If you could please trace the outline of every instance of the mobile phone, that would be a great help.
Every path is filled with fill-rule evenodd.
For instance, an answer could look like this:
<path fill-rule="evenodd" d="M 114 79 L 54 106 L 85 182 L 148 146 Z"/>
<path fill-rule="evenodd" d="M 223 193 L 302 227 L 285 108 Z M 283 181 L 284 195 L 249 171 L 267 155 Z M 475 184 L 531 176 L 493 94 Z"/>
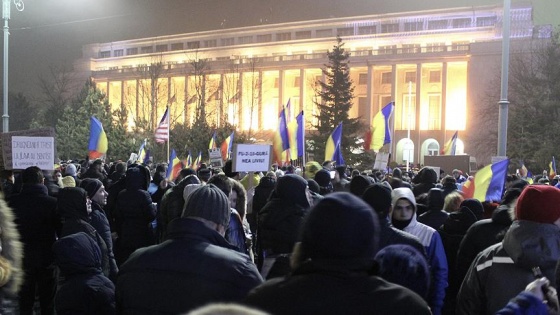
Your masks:
<path fill-rule="evenodd" d="M 330 171 L 330 178 L 333 179 L 335 178 L 335 172 L 337 171 Z"/>

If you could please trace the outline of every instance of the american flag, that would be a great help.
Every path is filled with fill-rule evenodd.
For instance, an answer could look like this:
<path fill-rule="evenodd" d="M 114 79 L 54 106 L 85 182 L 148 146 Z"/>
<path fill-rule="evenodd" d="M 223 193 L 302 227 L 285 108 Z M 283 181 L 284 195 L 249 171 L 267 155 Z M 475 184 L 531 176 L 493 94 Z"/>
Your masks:
<path fill-rule="evenodd" d="M 167 108 L 155 132 L 155 139 L 156 143 L 164 143 L 169 140 L 169 108 Z"/>

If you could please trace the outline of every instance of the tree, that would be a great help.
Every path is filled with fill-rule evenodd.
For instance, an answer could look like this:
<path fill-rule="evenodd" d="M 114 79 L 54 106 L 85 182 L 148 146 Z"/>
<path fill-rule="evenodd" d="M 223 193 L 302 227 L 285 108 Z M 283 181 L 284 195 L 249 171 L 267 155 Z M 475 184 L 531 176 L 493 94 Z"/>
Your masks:
<path fill-rule="evenodd" d="M 364 128 L 358 118 L 349 118 L 348 113 L 352 106 L 353 94 L 354 89 L 352 80 L 350 78 L 349 58 L 350 53 L 345 50 L 341 38 L 337 36 L 337 44 L 327 54 L 329 61 L 322 70 L 323 74 L 326 78 L 325 82 L 319 81 L 319 88 L 316 92 L 317 96 L 315 103 L 318 108 L 317 123 L 312 126 L 317 129 L 310 137 L 312 145 L 310 149 L 313 153 L 316 159 L 320 161 L 324 158 L 325 147 L 324 145 L 334 129 L 339 123 L 343 123 L 343 129 L 341 143 L 341 149 L 345 160 L 348 165 L 352 165 L 358 162 L 359 156 L 355 153 L 359 148 L 360 144 L 357 143 L 363 132 Z"/>
<path fill-rule="evenodd" d="M 21 93 L 13 94 L 15 93 L 9 93 L 8 95 L 9 103 L 8 101 L 9 109 L 9 126 L 10 131 L 14 131 L 23 130 L 29 129 L 32 122 L 36 117 L 36 112 L 34 108 L 26 97 Z"/>
<path fill-rule="evenodd" d="M 39 85 L 43 95 L 41 102 L 40 111 L 36 118 L 33 125 L 37 127 L 39 126 L 43 127 L 47 126 L 55 128 L 59 118 L 62 116 L 66 108 L 72 104 L 72 102 L 76 97 L 73 93 L 80 89 L 75 83 L 76 81 L 73 72 L 68 67 L 51 65 L 49 68 L 49 72 L 48 76 L 39 76 Z"/>

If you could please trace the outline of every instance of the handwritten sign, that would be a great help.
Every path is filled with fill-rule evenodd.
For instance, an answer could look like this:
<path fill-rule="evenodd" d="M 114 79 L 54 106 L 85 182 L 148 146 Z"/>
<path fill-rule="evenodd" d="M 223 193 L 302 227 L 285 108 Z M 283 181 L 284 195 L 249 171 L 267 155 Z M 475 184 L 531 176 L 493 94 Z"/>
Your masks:
<path fill-rule="evenodd" d="M 208 152 L 209 150 L 210 163 L 212 167 L 221 167 L 223 166 L 223 162 L 221 152 L 220 150 L 216 148 L 217 149 L 209 149 Z"/>
<path fill-rule="evenodd" d="M 265 172 L 269 170 L 271 165 L 271 159 L 272 145 L 240 144 L 235 144 L 233 152 L 232 166 L 234 172 L 253 172 L 263 171 Z"/>
<path fill-rule="evenodd" d="M 25 169 L 31 166 L 37 166 L 44 170 L 54 170 L 54 137 L 38 137 L 12 136 L 12 159 L 13 169 Z"/>

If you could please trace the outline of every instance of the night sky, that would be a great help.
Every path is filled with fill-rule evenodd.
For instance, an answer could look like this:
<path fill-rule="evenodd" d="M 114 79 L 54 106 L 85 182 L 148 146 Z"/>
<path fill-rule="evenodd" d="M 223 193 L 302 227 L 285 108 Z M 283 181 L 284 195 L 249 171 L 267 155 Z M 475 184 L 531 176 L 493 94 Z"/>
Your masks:
<path fill-rule="evenodd" d="M 324 18 L 412 11 L 483 5 L 501 5 L 503 1 L 481 0 L 455 0 L 451 1 L 419 0 L 286 0 L 24 0 L 26 10 L 18 12 L 13 4 L 10 24 L 10 82 L 9 91 L 22 93 L 38 102 L 38 76 L 47 72 L 49 65 L 70 64 L 81 56 L 82 45 L 99 42 L 105 42 L 216 29 Z M 533 0 L 535 24 L 547 24 L 560 25 L 560 18 L 553 13 L 560 12 L 560 0 Z"/>

